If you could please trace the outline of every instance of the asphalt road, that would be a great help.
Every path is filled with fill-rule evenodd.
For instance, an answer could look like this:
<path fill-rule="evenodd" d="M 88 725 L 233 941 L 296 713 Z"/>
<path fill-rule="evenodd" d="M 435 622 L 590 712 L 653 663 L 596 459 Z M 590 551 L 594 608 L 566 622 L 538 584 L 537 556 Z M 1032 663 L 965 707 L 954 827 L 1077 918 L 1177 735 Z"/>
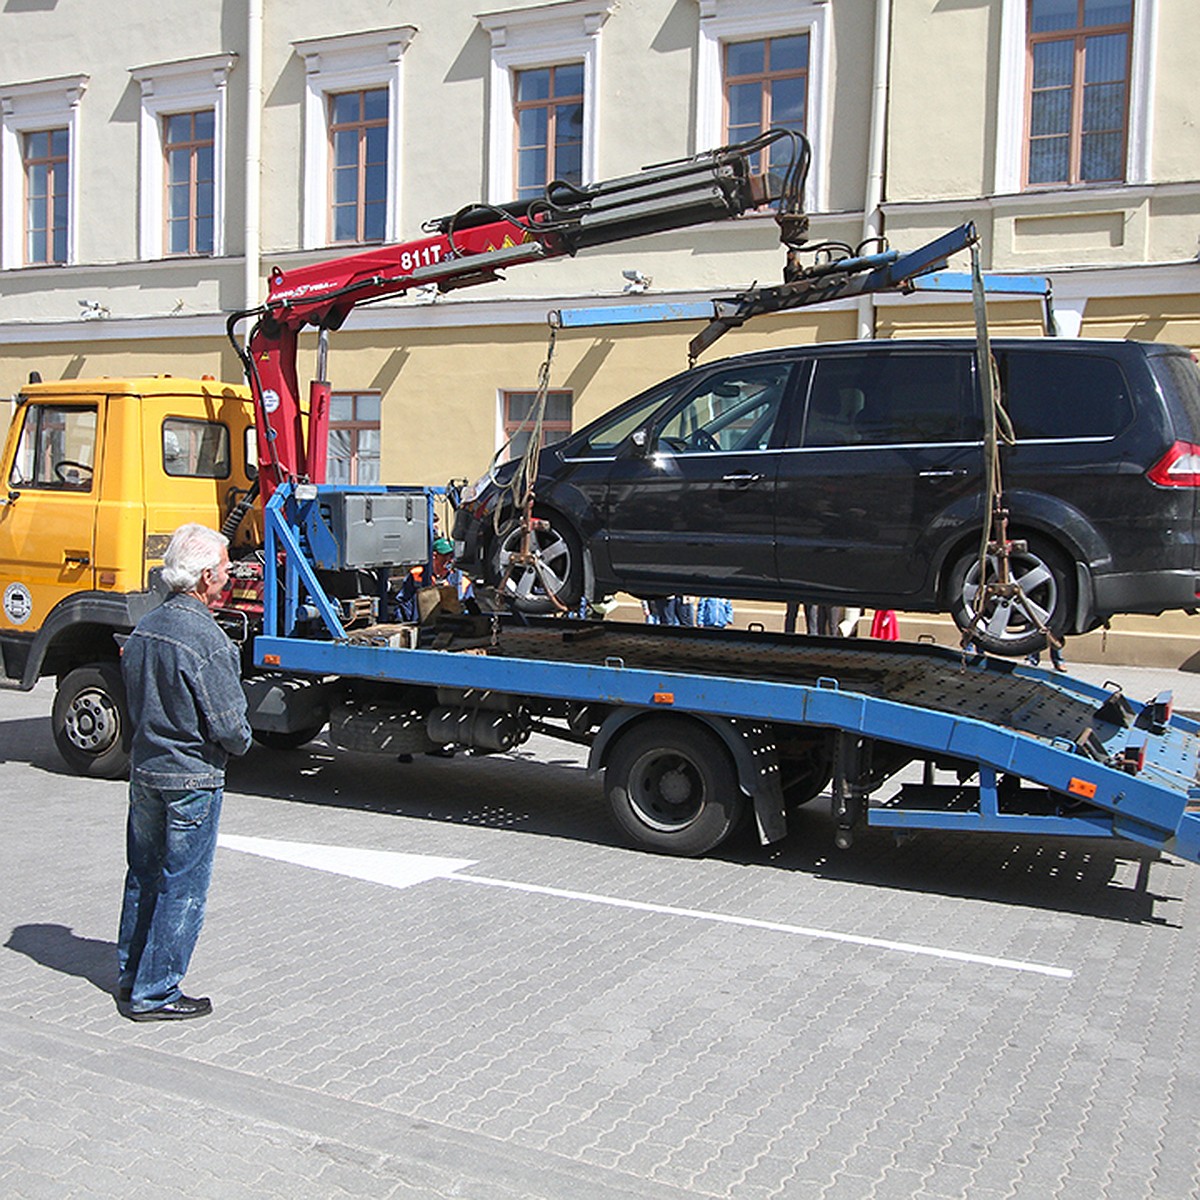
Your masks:
<path fill-rule="evenodd" d="M 876 831 L 835 852 L 827 806 L 818 800 L 781 848 L 742 842 L 698 862 L 653 856 L 623 846 L 575 749 L 536 739 L 506 758 L 418 759 L 411 764 L 313 746 L 286 754 L 258 748 L 232 768 L 207 924 L 187 984 L 216 1005 L 210 1019 L 173 1025 L 132 1025 L 115 1011 L 113 948 L 122 873 L 125 785 L 67 775 L 49 737 L 50 689 L 0 692 L 0 934 L 0 1193 L 7 1197 L 465 1197 L 480 1200 L 696 1196 L 729 1198 L 1185 1200 L 1200 1189 L 1197 945 L 1200 869 L 1119 842 L 927 834 L 901 844 Z M 1168 672 L 1131 673 L 1126 686 L 1136 696 L 1153 695 Z M 1181 707 L 1198 708 L 1191 678 L 1178 678 Z"/>

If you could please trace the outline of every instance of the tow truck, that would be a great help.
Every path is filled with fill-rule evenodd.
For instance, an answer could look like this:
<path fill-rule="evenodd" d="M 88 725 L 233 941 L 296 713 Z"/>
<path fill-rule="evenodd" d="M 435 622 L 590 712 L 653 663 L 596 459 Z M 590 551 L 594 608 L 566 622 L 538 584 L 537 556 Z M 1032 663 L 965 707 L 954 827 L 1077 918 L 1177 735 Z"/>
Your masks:
<path fill-rule="evenodd" d="M 1145 700 L 962 650 L 894 643 L 851 643 L 765 633 L 652 627 L 558 616 L 536 620 L 508 610 L 501 592 L 481 588 L 472 600 L 435 584 L 416 593 L 418 619 L 400 619 L 396 588 L 414 566 L 430 567 L 433 520 L 442 488 L 331 486 L 323 481 L 328 405 L 327 338 L 357 306 L 430 284 L 445 290 L 485 282 L 518 263 L 571 255 L 592 245 L 729 217 L 773 203 L 786 255 L 783 284 L 742 292 L 717 306 L 699 347 L 752 316 L 870 290 L 902 290 L 976 239 L 969 225 L 907 257 L 885 251 L 803 266 L 805 143 L 795 138 L 792 162 L 773 187 L 757 168 L 777 134 L 584 188 L 556 184 L 536 203 L 470 207 L 430 223 L 423 239 L 271 276 L 265 304 L 228 320 L 249 386 L 174 379 L 36 383 L 23 390 L 4 455 L 10 492 L 0 505 L 0 580 L 5 674 L 30 689 L 42 675 L 55 675 L 54 737 L 68 765 L 79 772 L 116 777 L 126 769 L 128 722 L 118 666 L 120 640 L 163 595 L 155 568 L 170 530 L 186 518 L 220 524 L 234 546 L 235 581 L 218 619 L 241 648 L 251 723 L 259 740 L 279 748 L 301 746 L 323 731 L 332 746 L 395 756 L 451 747 L 477 754 L 508 752 L 535 732 L 587 746 L 615 821 L 636 847 L 688 856 L 708 852 L 749 821 L 765 844 L 787 836 L 789 813 L 831 787 L 835 843 L 845 849 L 863 826 L 1122 838 L 1200 862 L 1200 726 L 1174 713 L 1167 693 Z M 319 330 L 317 372 L 303 409 L 297 361 L 299 333 L 310 324 Z M 251 433 L 257 440 L 257 475 L 252 480 L 237 451 Z M 254 320 L 243 346 L 236 328 Z"/>

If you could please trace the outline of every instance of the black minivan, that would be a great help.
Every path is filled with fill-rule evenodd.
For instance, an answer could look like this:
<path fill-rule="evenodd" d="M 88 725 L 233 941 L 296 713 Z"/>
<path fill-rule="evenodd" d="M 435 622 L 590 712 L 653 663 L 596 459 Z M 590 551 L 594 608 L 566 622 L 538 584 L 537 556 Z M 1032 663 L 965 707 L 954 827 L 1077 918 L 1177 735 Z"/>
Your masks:
<path fill-rule="evenodd" d="M 981 397 L 973 341 L 951 339 L 824 344 L 765 351 L 701 365 L 650 388 L 542 453 L 537 463 L 534 560 L 512 561 L 520 536 L 512 511 L 512 462 L 462 492 L 453 529 L 461 567 L 491 582 L 502 581 L 519 605 L 545 611 L 618 590 L 644 596 L 678 593 L 950 613 L 984 651 L 1020 655 L 1045 644 L 1039 624 L 1058 634 L 1085 632 L 1113 614 L 1195 608 L 1200 582 L 1197 503 L 1200 490 L 1200 371 L 1191 352 L 1178 346 L 1130 341 L 998 339 L 992 343 L 1002 399 L 1016 437 L 1000 455 L 1014 574 L 1033 610 L 989 594 L 989 609 L 976 621 L 985 486 Z"/>

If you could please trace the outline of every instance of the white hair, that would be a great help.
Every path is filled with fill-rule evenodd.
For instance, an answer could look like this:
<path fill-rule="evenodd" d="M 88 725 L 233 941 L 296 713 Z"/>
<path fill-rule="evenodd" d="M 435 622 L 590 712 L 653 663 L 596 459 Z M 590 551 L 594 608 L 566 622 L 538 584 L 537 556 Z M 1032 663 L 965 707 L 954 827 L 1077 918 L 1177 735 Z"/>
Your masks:
<path fill-rule="evenodd" d="M 174 592 L 190 592 L 196 590 L 203 570 L 216 568 L 229 541 L 221 534 L 201 524 L 191 523 L 179 527 L 172 536 L 164 554 L 162 577 L 167 586 Z"/>

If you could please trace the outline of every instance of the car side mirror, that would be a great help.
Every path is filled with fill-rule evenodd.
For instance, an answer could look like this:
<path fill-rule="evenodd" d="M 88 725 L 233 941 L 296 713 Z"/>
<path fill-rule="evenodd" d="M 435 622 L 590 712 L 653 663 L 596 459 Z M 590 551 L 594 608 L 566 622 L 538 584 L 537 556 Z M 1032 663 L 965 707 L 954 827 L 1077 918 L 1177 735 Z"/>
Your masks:
<path fill-rule="evenodd" d="M 630 439 L 633 455 L 640 458 L 646 458 L 649 454 L 649 431 L 645 428 L 640 428 L 633 432 Z"/>

